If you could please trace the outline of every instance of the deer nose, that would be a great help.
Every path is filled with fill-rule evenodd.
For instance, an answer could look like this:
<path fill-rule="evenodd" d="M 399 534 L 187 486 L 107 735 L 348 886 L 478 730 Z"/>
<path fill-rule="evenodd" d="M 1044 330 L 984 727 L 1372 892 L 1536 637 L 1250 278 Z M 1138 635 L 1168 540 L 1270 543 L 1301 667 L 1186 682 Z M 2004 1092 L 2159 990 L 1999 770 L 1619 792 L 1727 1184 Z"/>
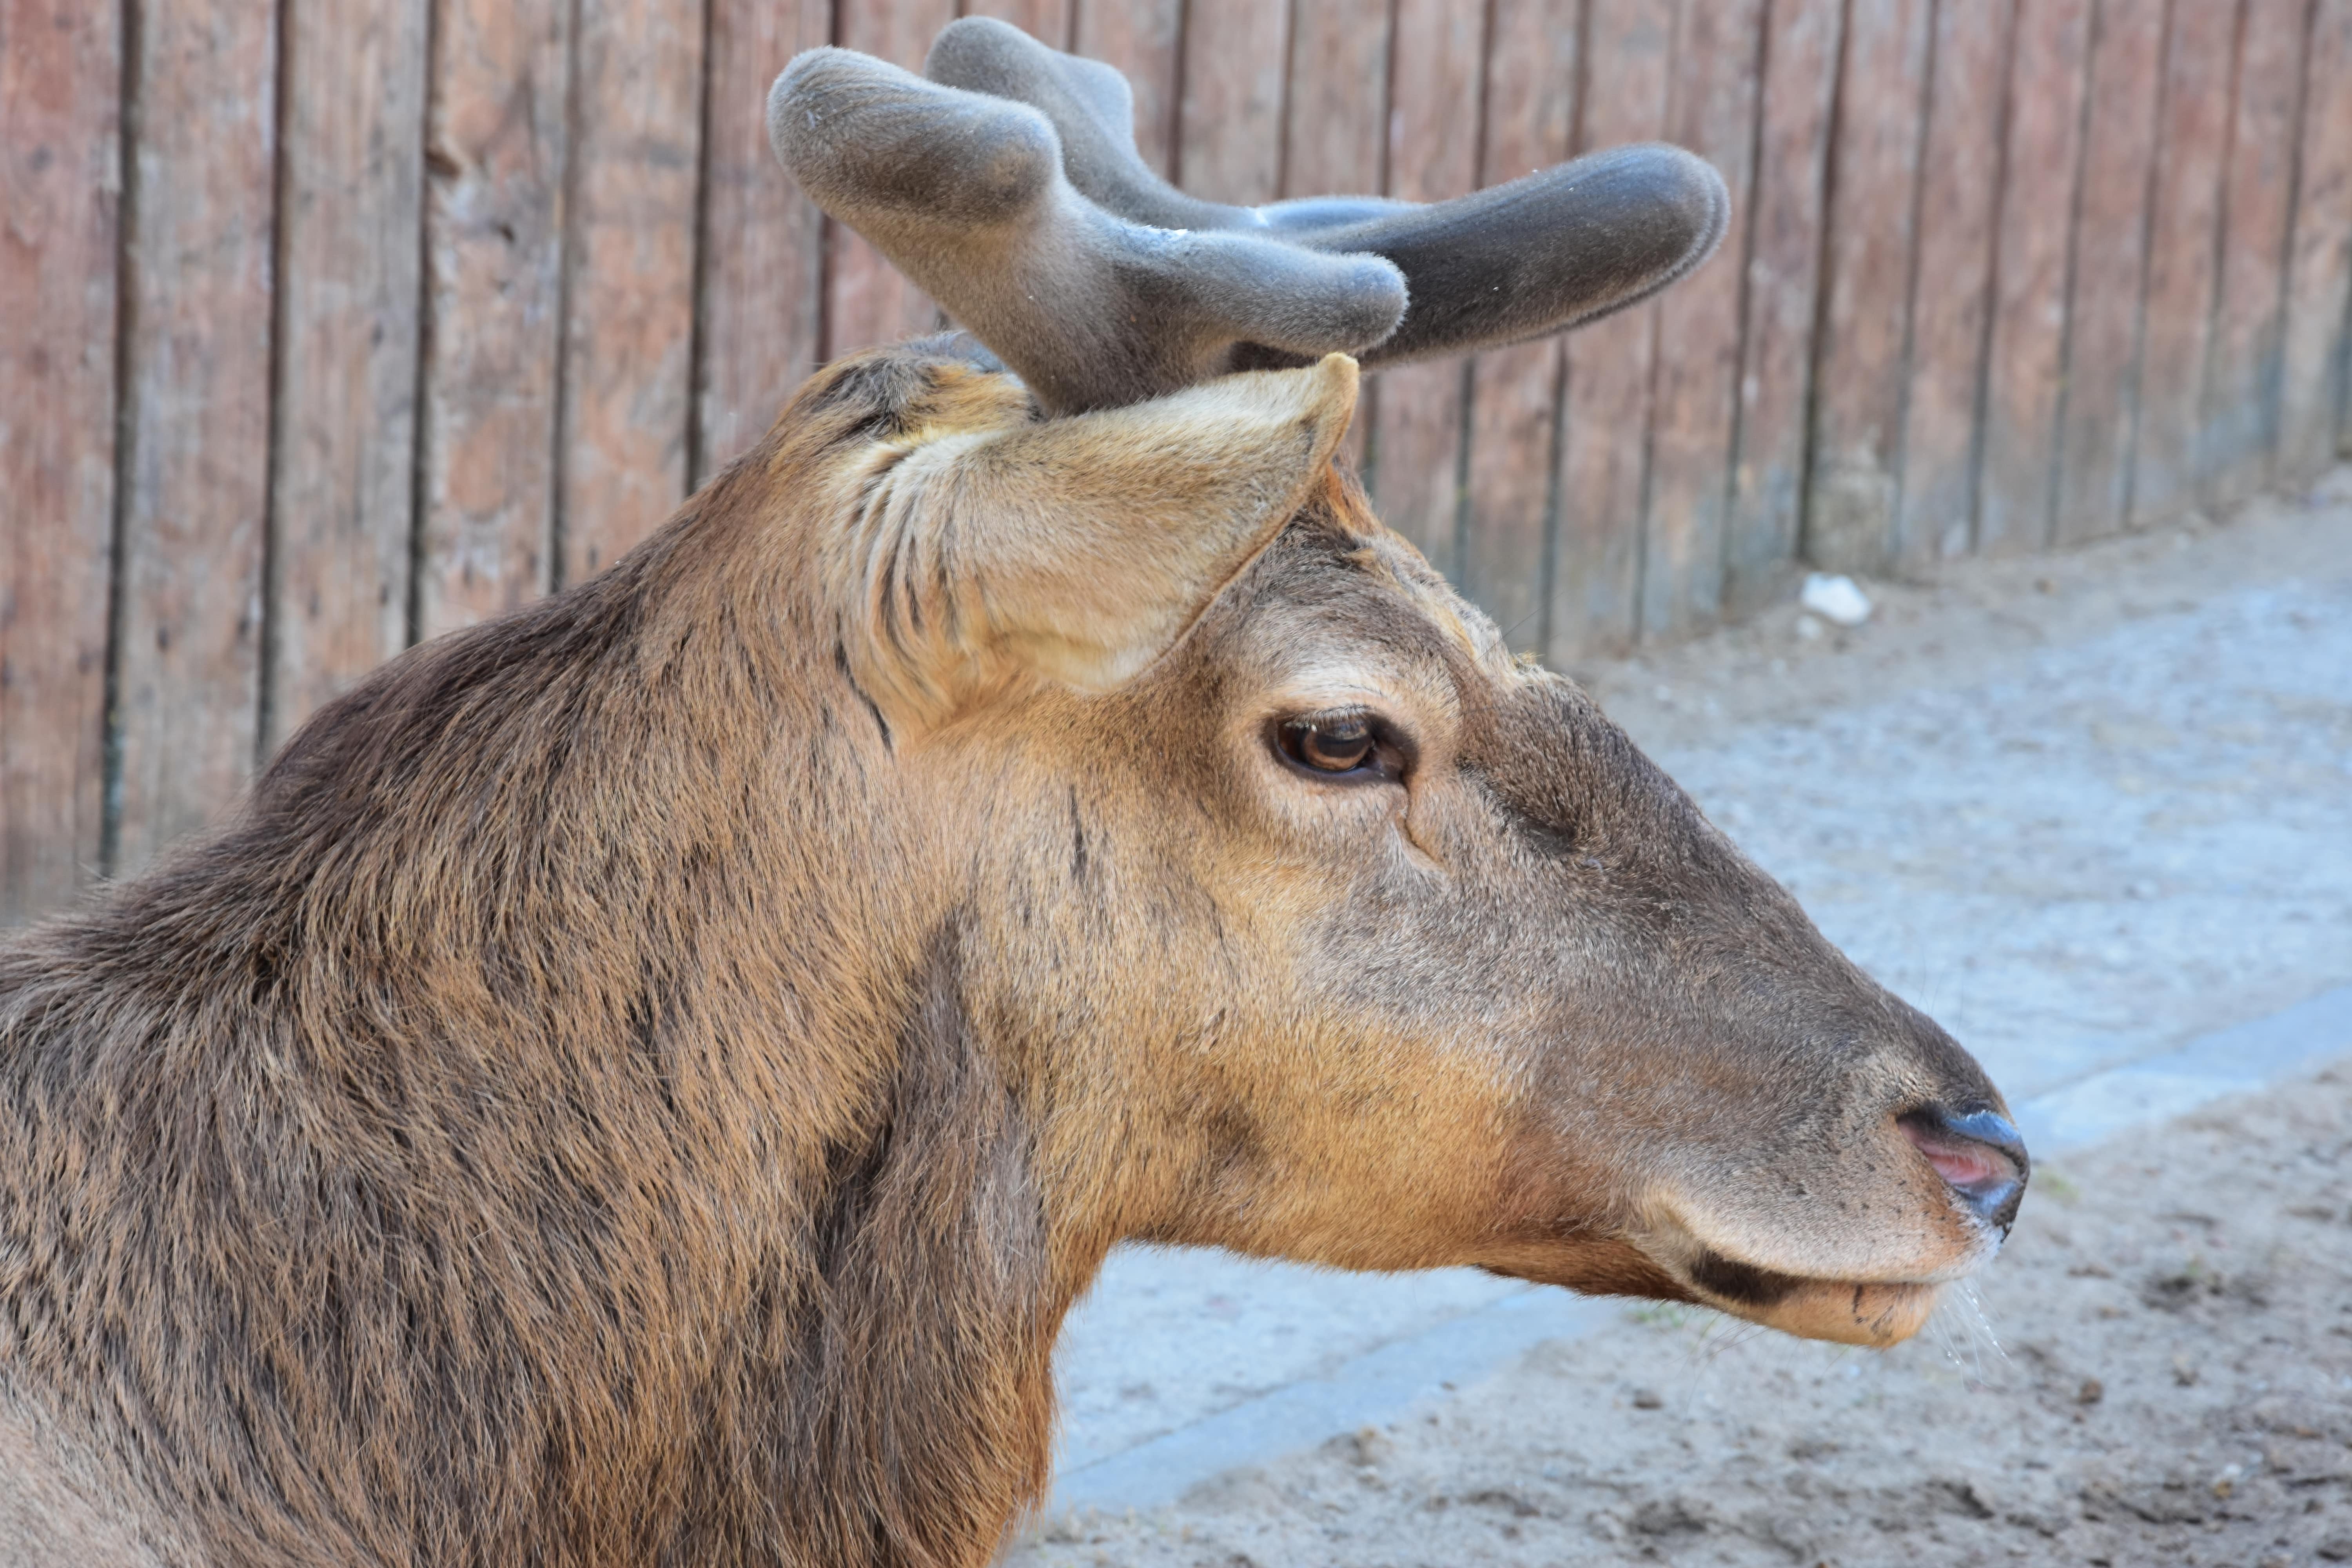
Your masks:
<path fill-rule="evenodd" d="M 2030 1171 L 2030 1162 L 2020 1134 L 2009 1119 L 1985 1109 L 1955 1113 L 1936 1106 L 1905 1113 L 1897 1121 L 1906 1134 L 1962 1202 L 1984 1222 L 2007 1233 L 2013 1222 Z"/>

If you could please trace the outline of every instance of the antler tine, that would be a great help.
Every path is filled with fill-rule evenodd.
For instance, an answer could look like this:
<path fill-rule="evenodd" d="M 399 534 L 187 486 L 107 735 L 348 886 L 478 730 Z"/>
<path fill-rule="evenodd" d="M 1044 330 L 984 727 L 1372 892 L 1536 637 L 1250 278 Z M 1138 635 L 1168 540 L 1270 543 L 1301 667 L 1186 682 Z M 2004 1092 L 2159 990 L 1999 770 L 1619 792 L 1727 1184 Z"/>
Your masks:
<path fill-rule="evenodd" d="M 1710 256 L 1728 223 L 1728 195 L 1718 174 L 1705 162 L 1676 147 L 1645 143 L 1596 153 L 1454 200 L 1424 205 L 1377 197 L 1319 196 L 1249 209 L 1200 201 L 1167 184 L 1143 163 L 1133 141 L 1131 96 L 1116 69 L 1052 49 L 1002 21 L 968 17 L 941 31 L 926 63 L 927 75 L 947 85 L 1029 103 L 1051 119 L 1061 134 L 1065 172 L 1079 192 L 1114 213 L 1141 221 L 1262 234 L 1315 251 L 1370 252 L 1395 261 L 1411 285 L 1412 304 L 1397 331 L 1361 356 L 1366 367 L 1493 347 L 1573 327 L 1649 298 Z M 1291 363 L 1295 357 L 1270 344 L 1244 363 Z"/>
<path fill-rule="evenodd" d="M 1022 103 L 935 84 L 862 54 L 824 47 L 796 57 L 771 90 L 768 117 L 772 149 L 821 207 L 861 233 L 1020 375 L 1048 411 L 1062 414 L 1134 402 L 1188 385 L 1229 368 L 1241 344 L 1264 344 L 1301 360 L 1364 349 L 1388 336 L 1405 310 L 1403 279 L 1380 257 L 1302 249 L 1262 235 L 1150 226 L 1106 211 L 1082 196 L 1064 175 L 1064 148 L 1047 115 Z"/>

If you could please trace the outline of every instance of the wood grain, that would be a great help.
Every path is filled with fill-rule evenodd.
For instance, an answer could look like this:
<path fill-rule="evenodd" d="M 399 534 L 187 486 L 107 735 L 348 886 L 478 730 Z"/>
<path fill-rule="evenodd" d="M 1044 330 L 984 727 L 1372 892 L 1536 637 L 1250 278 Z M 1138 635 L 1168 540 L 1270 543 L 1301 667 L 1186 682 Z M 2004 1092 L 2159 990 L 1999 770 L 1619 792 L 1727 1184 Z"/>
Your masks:
<path fill-rule="evenodd" d="M 1385 163 L 1388 195 L 1423 202 L 1448 199 L 1476 188 L 1485 16 L 1482 9 L 1448 0 L 1398 0 L 1395 14 Z M 1437 568 L 1460 581 L 1455 534 L 1463 510 L 1463 413 L 1470 370 L 1465 363 L 1447 361 L 1392 368 L 1375 377 L 1368 476 L 1376 505 L 1388 524 L 1412 541 Z"/>
<path fill-rule="evenodd" d="M 279 372 L 272 471 L 270 611 L 263 745 L 271 749 L 310 712 L 406 645 L 415 465 L 424 132 L 429 0 L 318 0 L 285 8 L 284 142 L 280 157 L 280 259 L 277 292 Z"/>
<path fill-rule="evenodd" d="M 1777 594 L 1799 550 L 1814 331 L 1825 222 L 1825 175 L 1843 16 L 1841 0 L 1772 0 L 1766 16 L 1758 124 L 1758 153 L 1750 214 L 1744 228 L 1743 337 L 1731 494 L 1725 544 L 1725 597 L 1732 609 L 1751 609 Z"/>
<path fill-rule="evenodd" d="M 115 340 L 121 209 L 121 10 L 74 0 L 0 0 L 0 483 L 8 498 L 8 525 L 0 533 L 0 925 L 17 922 L 66 901 L 98 870 L 101 856 L 109 561 L 114 494 Z"/>
<path fill-rule="evenodd" d="M 2011 0 L 1937 5 L 1927 126 L 1919 174 L 1918 232 L 1901 443 L 1902 465 L 1893 559 L 1912 568 L 1965 552 L 1971 543 L 1976 503 L 1980 406 L 2000 190 L 2001 131 L 2013 7 Z"/>
<path fill-rule="evenodd" d="M 2238 5 L 2175 0 L 2167 46 L 2147 262 L 2137 435 L 2133 452 L 2132 523 L 2138 528 L 2161 522 L 2195 505 L 2201 387 L 2211 320 L 2222 165 L 2227 153 Z"/>
<path fill-rule="evenodd" d="M 2052 537 L 2059 544 L 2072 544 L 2119 531 L 2127 521 L 2132 434 L 2137 400 L 2137 365 L 2150 187 L 2164 35 L 2164 7 L 2155 0 L 2099 0 L 2089 79 L 2089 109 L 2070 301 L 2058 494 Z"/>
<path fill-rule="evenodd" d="M 1300 6 L 1290 43 L 1291 66 L 1284 102 L 1283 163 L 1278 191 L 1282 197 L 1381 192 L 1389 91 L 1390 26 L 1386 13 L 1326 5 Z"/>
<path fill-rule="evenodd" d="M 1328 5 L 1301 5 L 1295 16 L 1285 110 L 1279 195 L 1285 198 L 1339 194 L 1376 194 L 1381 192 L 1389 98 L 1390 22 L 1385 11 Z M 1361 470 L 1380 394 L 1376 383 L 1367 385 L 1341 450 L 1342 461 Z"/>
<path fill-rule="evenodd" d="M 2297 205 L 2285 310 L 2277 482 L 2300 487 L 2317 478 L 2336 458 L 2338 423 L 2352 412 L 2352 391 L 2345 384 L 2348 353 L 2352 353 L 2352 0 L 2316 0 L 2306 57 Z"/>
<path fill-rule="evenodd" d="M 1548 643 L 1547 528 L 1553 503 L 1563 350 L 1555 337 L 1490 353 L 1475 360 L 1471 377 L 1467 492 L 1456 582 L 1493 616 L 1517 648 L 1542 650 Z M 1578 93 L 1580 5 L 1574 0 L 1496 0 L 1486 47 L 1483 187 L 1566 159 L 1572 151 Z"/>
<path fill-rule="evenodd" d="M 1184 0 L 1071 0 L 1076 8 L 1073 29 L 1075 52 L 1111 64 L 1127 75 L 1134 98 L 1137 145 L 1143 159 L 1164 177 L 1170 174 Z"/>
<path fill-rule="evenodd" d="M 1640 635 L 1644 637 L 1681 636 L 1713 623 L 1721 612 L 1724 542 L 1740 353 L 1740 272 L 1736 229 L 1748 213 L 1762 0 L 1680 0 L 1664 138 L 1700 154 L 1722 174 L 1730 191 L 1735 234 L 1727 249 L 1667 291 L 1657 305 L 1657 348 L 1641 576 Z"/>
<path fill-rule="evenodd" d="M 577 582 L 601 570 L 667 518 L 687 494 L 703 53 L 703 0 L 579 0 L 572 160 L 566 229 L 567 304 L 560 430 L 558 581 Z"/>
<path fill-rule="evenodd" d="M 1642 304 L 1574 332 L 1567 340 L 1559 450 L 1549 605 L 1539 644 L 1556 667 L 1589 654 L 1624 649 L 1641 630 L 1644 500 L 1648 479 L 1654 367 L 1657 355 L 1659 303 Z M 1676 6 L 1672 0 L 1591 0 L 1586 46 L 1590 51 L 1576 150 L 1580 153 L 1662 136 L 1670 98 Z"/>
<path fill-rule="evenodd" d="M 142 10 L 131 63 L 134 163 L 124 256 L 129 300 L 122 425 L 117 717 L 120 773 L 110 871 L 133 872 L 163 845 L 211 821 L 231 804 L 254 766 L 260 689 L 264 537 L 268 471 L 276 55 L 273 19 L 267 6 L 219 8 L 203 0 L 163 0 Z"/>
<path fill-rule="evenodd" d="M 1184 56 L 1175 179 L 1189 194 L 1216 201 L 1255 205 L 1274 199 L 1279 192 L 1291 6 L 1267 0 L 1188 0 L 1183 28 Z"/>
<path fill-rule="evenodd" d="M 2205 501 L 2213 510 L 2230 509 L 2266 484 L 2278 430 L 2281 386 L 2282 289 L 2286 257 L 2308 0 L 2247 0 L 2242 29 L 2234 111 L 2224 183 L 2220 280 L 2203 394 L 2200 456 Z"/>
<path fill-rule="evenodd" d="M 826 222 L 828 293 L 825 338 L 820 353 L 826 359 L 933 330 L 940 318 L 938 307 L 862 238 L 840 223 Z M 952 0 L 858 0 L 838 6 L 838 45 L 878 57 L 909 70 L 919 70 L 933 37 L 956 16 Z"/>
<path fill-rule="evenodd" d="M 1008 22 L 1057 50 L 1068 48 L 1071 37 L 1074 0 L 962 0 L 957 10 L 960 16 L 983 16 Z"/>
<path fill-rule="evenodd" d="M 1976 546 L 1983 553 L 2005 553 L 2043 548 L 2050 542 L 2056 477 L 2059 404 L 2065 370 L 2067 280 L 2081 163 L 2084 92 L 2089 51 L 2090 0 L 2018 0 L 2004 151 L 2004 187 L 2000 213 Z"/>
<path fill-rule="evenodd" d="M 1804 523 L 1804 553 L 1816 564 L 1833 571 L 1875 571 L 1891 559 L 1915 221 L 1913 186 L 1919 157 L 1930 18 L 1928 0 L 1851 0 L 1843 47 L 1827 221 L 1825 311 L 1817 327 L 1810 480 Z"/>
<path fill-rule="evenodd" d="M 502 613 L 544 592 L 551 581 L 564 190 L 568 144 L 569 37 L 567 0 L 436 0 L 426 161 L 426 343 L 420 468 L 424 505 L 414 615 L 421 637 Z"/>
<path fill-rule="evenodd" d="M 765 134 L 765 102 L 769 86 L 793 54 L 830 42 L 830 0 L 712 0 L 707 49 L 703 214 L 698 241 L 700 363 L 698 373 L 698 450 L 692 454 L 691 482 L 698 485 L 759 439 L 803 379 L 817 367 L 823 313 L 823 215 L 776 162 Z"/>

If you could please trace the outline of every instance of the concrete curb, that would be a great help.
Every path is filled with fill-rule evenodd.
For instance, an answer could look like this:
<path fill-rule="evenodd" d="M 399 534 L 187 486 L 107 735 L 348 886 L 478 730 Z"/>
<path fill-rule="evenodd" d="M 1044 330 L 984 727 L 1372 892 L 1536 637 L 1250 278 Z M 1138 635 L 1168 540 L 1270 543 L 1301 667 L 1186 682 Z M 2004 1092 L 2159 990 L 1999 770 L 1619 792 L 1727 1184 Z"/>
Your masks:
<path fill-rule="evenodd" d="M 1144 1510 L 1173 1501 L 1192 1487 L 1233 1468 L 1307 1447 L 1339 1433 L 1387 1421 L 1461 1384 L 1479 1380 L 1541 1342 L 1584 1336 L 1620 1319 L 1622 1303 L 1530 1286 L 1413 1335 L 1391 1342 L 1343 1363 L 1328 1377 L 1306 1378 L 1055 1477 L 1048 1511 Z M 2068 1152 L 2238 1094 L 2252 1092 L 2341 1055 L 2352 1054 L 2352 984 L 2329 991 L 2260 1020 L 2208 1034 L 2170 1053 L 2090 1075 L 2014 1107 L 2028 1148 L 2039 1155 Z"/>

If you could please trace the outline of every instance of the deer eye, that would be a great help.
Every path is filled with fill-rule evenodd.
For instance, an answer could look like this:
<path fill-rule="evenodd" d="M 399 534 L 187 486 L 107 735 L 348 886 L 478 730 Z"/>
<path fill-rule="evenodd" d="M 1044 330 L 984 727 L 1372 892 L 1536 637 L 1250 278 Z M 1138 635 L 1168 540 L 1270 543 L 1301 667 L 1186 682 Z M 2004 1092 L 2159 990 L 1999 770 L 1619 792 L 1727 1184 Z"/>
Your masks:
<path fill-rule="evenodd" d="M 1357 710 L 1297 716 L 1276 724 L 1274 741 L 1281 756 L 1297 769 L 1320 777 L 1356 780 L 1395 778 L 1402 773 L 1402 750 L 1383 737 L 1382 727 L 1370 715 Z"/>

